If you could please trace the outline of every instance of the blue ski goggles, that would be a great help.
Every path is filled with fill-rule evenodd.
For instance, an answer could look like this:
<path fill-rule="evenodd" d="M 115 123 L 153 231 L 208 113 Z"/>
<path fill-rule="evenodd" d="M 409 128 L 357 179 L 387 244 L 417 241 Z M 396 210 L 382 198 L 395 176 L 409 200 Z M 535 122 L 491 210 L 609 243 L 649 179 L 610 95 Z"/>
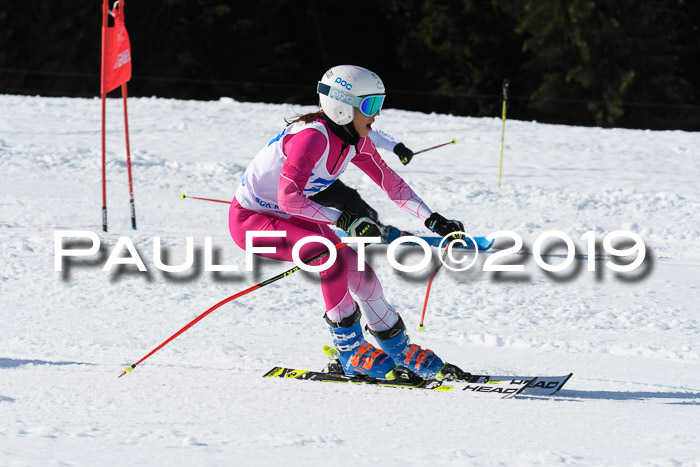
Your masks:
<path fill-rule="evenodd" d="M 350 105 L 360 110 L 365 115 L 369 117 L 379 114 L 386 96 L 383 94 L 372 95 L 360 97 L 353 95 L 349 93 L 329 86 L 323 83 L 318 82 L 317 92 L 339 101 Z"/>

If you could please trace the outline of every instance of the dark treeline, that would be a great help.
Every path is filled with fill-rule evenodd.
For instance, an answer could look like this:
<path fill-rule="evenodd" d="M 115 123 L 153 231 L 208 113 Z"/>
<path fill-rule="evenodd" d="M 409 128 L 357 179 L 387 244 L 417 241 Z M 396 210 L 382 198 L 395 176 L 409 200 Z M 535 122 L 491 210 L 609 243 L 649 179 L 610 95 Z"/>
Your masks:
<path fill-rule="evenodd" d="M 315 82 L 333 65 L 348 63 L 369 67 L 381 76 L 388 90 L 387 107 L 475 116 L 500 116 L 502 79 L 511 79 L 510 118 L 570 124 L 659 129 L 700 130 L 700 1 L 696 0 L 405 0 L 335 2 L 316 0 L 264 0 L 235 2 L 216 0 L 125 0 L 126 23 L 132 44 L 133 77 L 129 84 L 129 96 L 157 96 L 187 99 L 215 99 L 224 95 L 245 101 L 316 103 Z M 0 93 L 78 96 L 99 96 L 101 0 L 0 0 Z"/>

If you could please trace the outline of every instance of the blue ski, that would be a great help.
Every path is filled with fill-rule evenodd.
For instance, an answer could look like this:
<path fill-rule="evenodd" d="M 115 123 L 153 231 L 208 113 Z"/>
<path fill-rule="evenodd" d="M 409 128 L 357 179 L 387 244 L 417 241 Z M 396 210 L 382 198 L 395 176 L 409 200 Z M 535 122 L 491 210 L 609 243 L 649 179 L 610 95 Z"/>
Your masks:
<path fill-rule="evenodd" d="M 455 244 L 454 248 L 471 250 L 478 249 L 478 251 L 484 251 L 489 249 L 493 244 L 494 240 L 489 240 L 485 237 L 473 237 L 474 243 L 471 238 L 465 238 L 466 245 L 459 244 Z M 442 237 L 432 236 L 416 236 L 427 243 L 431 246 L 439 247 L 443 239 Z M 417 244 L 413 243 L 406 243 L 405 245 L 411 246 Z M 446 242 L 443 242 L 442 246 L 446 246 Z"/>
<path fill-rule="evenodd" d="M 395 227 L 390 225 L 382 225 L 382 244 L 389 244 L 400 237 L 411 236 L 415 236 L 426 242 L 430 246 L 439 247 L 444 238 L 437 236 L 425 236 L 415 235 L 409 232 L 402 231 Z M 470 250 L 487 251 L 493 244 L 494 240 L 489 240 L 485 237 L 472 237 L 474 242 L 469 238 L 465 239 L 466 245 L 456 244 L 454 248 Z M 347 233 L 339 229 L 334 228 L 335 233 L 341 238 L 347 236 Z M 414 246 L 418 244 L 414 243 L 408 242 L 401 244 L 407 246 Z M 446 242 L 443 242 L 443 248 Z"/>

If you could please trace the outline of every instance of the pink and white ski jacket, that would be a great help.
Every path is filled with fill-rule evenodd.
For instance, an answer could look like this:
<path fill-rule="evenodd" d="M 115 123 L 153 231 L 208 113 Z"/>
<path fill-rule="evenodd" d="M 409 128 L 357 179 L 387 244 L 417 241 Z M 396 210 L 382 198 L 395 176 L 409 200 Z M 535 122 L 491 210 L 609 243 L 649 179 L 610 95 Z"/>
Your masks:
<path fill-rule="evenodd" d="M 339 219 L 340 211 L 313 202 L 308 197 L 326 188 L 344 172 L 350 161 L 370 177 L 402 209 L 421 219 L 426 219 L 432 214 L 431 210 L 393 170 L 389 168 L 378 153 L 374 144 L 369 137 L 362 138 L 356 146 L 348 145 L 332 132 L 325 121 L 320 119 L 309 124 L 298 122 L 287 127 L 256 155 L 244 174 L 235 196 L 242 207 L 253 211 L 270 213 L 282 218 L 294 216 L 329 225 Z"/>

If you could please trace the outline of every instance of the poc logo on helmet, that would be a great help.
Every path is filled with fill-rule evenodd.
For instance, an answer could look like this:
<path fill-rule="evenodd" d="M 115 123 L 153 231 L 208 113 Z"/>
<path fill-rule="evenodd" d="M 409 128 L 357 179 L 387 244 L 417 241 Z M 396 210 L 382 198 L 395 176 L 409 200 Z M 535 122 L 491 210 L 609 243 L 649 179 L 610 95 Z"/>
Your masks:
<path fill-rule="evenodd" d="M 344 80 L 339 77 L 337 77 L 335 81 L 335 83 L 339 84 L 343 87 L 349 90 L 351 90 L 353 85 Z"/>
<path fill-rule="evenodd" d="M 328 94 L 328 96 L 337 100 L 342 101 L 347 101 L 351 103 L 353 102 L 353 97 L 343 92 L 333 88 L 331 88 Z"/>

